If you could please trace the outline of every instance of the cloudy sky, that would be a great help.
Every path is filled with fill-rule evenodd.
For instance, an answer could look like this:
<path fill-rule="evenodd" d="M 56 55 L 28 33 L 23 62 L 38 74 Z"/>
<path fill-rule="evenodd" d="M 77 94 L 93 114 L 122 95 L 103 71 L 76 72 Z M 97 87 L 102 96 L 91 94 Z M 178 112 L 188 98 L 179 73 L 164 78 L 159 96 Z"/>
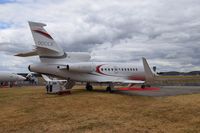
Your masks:
<path fill-rule="evenodd" d="M 151 66 L 157 66 L 158 71 L 187 71 L 200 70 L 200 0 L 122 0 L 49 0 L 0 0 L 0 71 L 24 72 L 28 72 L 27 66 L 38 61 L 38 57 L 28 58 L 13 57 L 13 55 L 18 52 L 32 50 L 34 43 L 27 22 L 28 21 L 33 21 L 46 23 L 48 25 L 46 29 L 59 44 L 67 51 L 78 51 L 91 52 L 93 61 L 108 61 L 131 62 L 137 63 L 137 62 L 141 61 L 141 57 L 146 57 Z"/>

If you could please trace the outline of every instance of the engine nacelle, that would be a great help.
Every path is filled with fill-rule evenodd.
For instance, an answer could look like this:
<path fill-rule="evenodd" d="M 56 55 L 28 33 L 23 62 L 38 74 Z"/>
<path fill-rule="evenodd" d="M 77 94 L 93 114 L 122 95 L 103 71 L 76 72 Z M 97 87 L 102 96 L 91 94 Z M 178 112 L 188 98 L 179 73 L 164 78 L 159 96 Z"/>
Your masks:
<path fill-rule="evenodd" d="M 63 69 L 64 71 L 64 69 L 68 71 L 75 72 L 83 72 L 87 73 L 88 72 L 92 72 L 93 71 L 93 67 L 92 63 L 72 63 L 74 64 L 69 64 L 62 66 L 63 65 L 56 67 L 59 69 Z"/>
<path fill-rule="evenodd" d="M 37 63 L 39 64 L 32 64 L 28 66 L 29 71 L 32 72 L 40 73 L 47 74 L 55 74 L 53 73 L 57 74 L 56 73 L 58 69 L 57 70 L 57 65 L 49 65 L 41 63 Z"/>
<path fill-rule="evenodd" d="M 78 61 L 81 62 L 79 61 L 83 62 L 88 61 L 92 58 L 91 57 L 90 53 L 84 52 L 68 52 L 66 53 L 67 55 L 67 59 L 74 61 Z"/>

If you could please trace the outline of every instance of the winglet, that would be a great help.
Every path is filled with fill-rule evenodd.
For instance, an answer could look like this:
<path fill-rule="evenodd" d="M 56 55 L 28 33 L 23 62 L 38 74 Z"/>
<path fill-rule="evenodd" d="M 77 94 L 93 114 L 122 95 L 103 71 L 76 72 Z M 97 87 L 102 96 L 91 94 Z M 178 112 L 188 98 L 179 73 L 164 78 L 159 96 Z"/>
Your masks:
<path fill-rule="evenodd" d="M 143 64 L 145 73 L 145 77 L 147 81 L 152 81 L 154 79 L 154 75 L 151 70 L 148 64 L 146 59 L 143 57 L 142 60 L 143 60 Z"/>

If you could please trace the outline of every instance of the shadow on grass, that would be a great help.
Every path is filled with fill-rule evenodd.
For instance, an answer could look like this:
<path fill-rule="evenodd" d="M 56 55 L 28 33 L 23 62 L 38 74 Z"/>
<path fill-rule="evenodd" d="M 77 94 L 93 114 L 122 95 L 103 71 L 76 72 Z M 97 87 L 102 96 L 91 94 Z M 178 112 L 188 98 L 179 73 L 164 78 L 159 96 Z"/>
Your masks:
<path fill-rule="evenodd" d="M 73 90 L 72 93 L 73 94 L 89 93 L 101 93 L 106 94 L 104 93 L 111 94 L 125 95 L 132 96 L 137 96 L 137 94 L 131 93 L 127 91 L 116 90 L 112 90 L 112 92 L 109 92 L 104 89 L 93 89 L 92 91 L 88 91 L 84 89 L 75 89 L 77 90 Z"/>

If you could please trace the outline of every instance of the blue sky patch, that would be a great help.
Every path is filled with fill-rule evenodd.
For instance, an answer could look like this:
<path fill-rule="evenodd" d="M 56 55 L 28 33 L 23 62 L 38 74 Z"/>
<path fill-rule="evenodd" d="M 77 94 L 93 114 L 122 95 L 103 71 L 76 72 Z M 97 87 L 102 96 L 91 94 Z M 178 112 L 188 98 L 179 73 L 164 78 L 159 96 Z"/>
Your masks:
<path fill-rule="evenodd" d="M 11 3 L 17 1 L 15 0 L 0 0 L 0 4 Z"/>
<path fill-rule="evenodd" d="M 0 22 L 0 29 L 5 29 L 10 27 L 12 25 L 10 23 Z"/>

